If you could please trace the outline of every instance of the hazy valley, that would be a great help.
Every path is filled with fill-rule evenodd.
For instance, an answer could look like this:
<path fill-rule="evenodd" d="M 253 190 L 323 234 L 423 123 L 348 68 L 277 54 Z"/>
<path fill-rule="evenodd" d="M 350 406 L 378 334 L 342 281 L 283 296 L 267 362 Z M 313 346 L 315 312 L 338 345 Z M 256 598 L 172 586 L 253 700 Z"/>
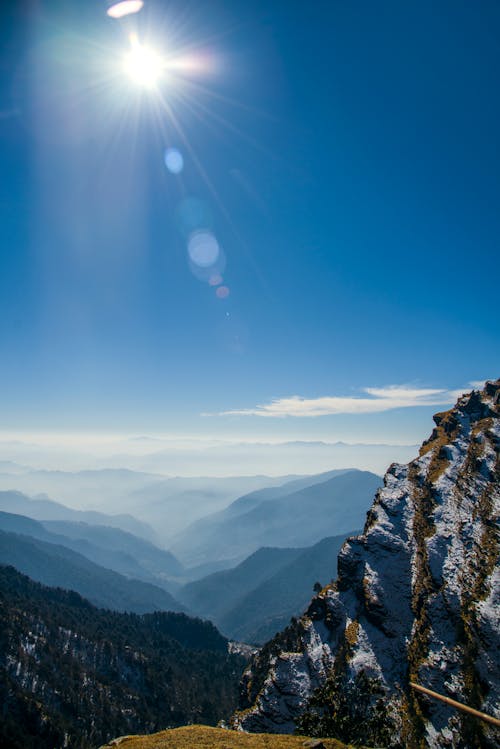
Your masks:
<path fill-rule="evenodd" d="M 227 638 L 261 645 L 305 610 L 318 579 L 326 582 L 334 573 L 337 553 L 348 534 L 361 528 L 380 478 L 374 474 L 348 469 L 301 477 L 248 477 L 221 479 L 143 477 L 131 471 L 62 472 L 40 471 L 8 465 L 9 490 L 0 491 L 0 538 L 1 592 L 5 615 L 2 626 L 8 644 L 1 667 L 5 681 L 4 704 L 9 704 L 9 719 L 2 728 L 4 741 L 11 747 L 50 747 L 70 737 L 71 746 L 86 749 L 123 732 L 142 732 L 189 722 L 215 723 L 237 707 L 237 686 L 244 664 L 239 655 L 228 656 Z M 143 628 L 144 648 L 155 647 L 147 620 L 121 618 L 110 611 L 152 615 L 157 611 L 181 612 L 215 622 L 223 636 L 196 623 L 198 619 L 170 619 L 164 649 L 168 662 L 157 664 L 158 674 L 153 677 L 147 655 L 129 642 L 133 628 Z M 176 685 L 169 714 L 158 704 L 168 686 L 161 677 L 164 671 L 173 675 L 189 655 L 184 655 L 186 627 L 192 621 L 193 636 L 188 645 L 194 671 L 195 693 L 184 689 L 182 681 Z M 110 491 L 112 508 L 127 491 L 130 504 L 138 514 L 101 512 L 76 508 L 79 499 Z M 223 692 L 210 703 L 198 695 L 206 693 L 205 679 L 224 679 Z M 58 499 L 23 493 L 41 477 L 44 490 L 51 487 Z M 173 537 L 174 554 L 169 549 L 170 514 L 185 526 Z M 209 634 L 219 655 L 199 655 Z M 85 684 L 85 699 L 76 698 L 75 683 Z M 141 514 L 136 495 L 144 491 L 146 512 Z M 133 656 L 138 672 L 131 672 L 127 659 Z M 266 516 L 274 519 L 265 535 Z M 37 705 L 42 703 L 46 718 L 39 715 Z M 71 508 L 59 500 L 69 495 Z M 115 639 L 114 628 L 125 633 Z M 349 494 L 352 500 L 346 508 L 345 498 Z M 98 696 L 100 708 L 92 710 Z"/>
<path fill-rule="evenodd" d="M 494 734 L 443 710 L 427 711 L 421 719 L 405 709 L 391 684 L 407 685 L 409 676 L 446 692 L 448 686 L 432 670 L 433 663 L 445 664 L 457 681 L 484 685 L 475 693 L 461 686 L 459 696 L 492 714 L 498 682 L 494 657 L 499 632 L 495 625 L 498 568 L 492 526 L 498 502 L 498 384 L 491 383 L 483 393 L 464 397 L 453 411 L 436 417 L 437 427 L 415 462 L 391 466 L 384 480 L 370 472 L 347 468 L 306 476 L 168 479 L 114 470 L 54 474 L 9 466 L 10 490 L 0 491 L 0 561 L 5 651 L 2 663 L 4 705 L 10 705 L 2 736 L 8 747 L 52 749 L 68 740 L 79 749 L 91 749 L 122 733 L 145 733 L 190 722 L 214 724 L 235 712 L 244 660 L 254 653 L 239 689 L 240 708 L 232 723 L 252 732 L 289 733 L 294 730 L 372 745 L 405 746 L 401 732 L 410 731 L 432 747 L 441 747 L 441 739 L 462 730 L 471 736 L 471 746 L 491 746 Z M 60 495 L 67 490 L 74 506 L 80 497 L 109 490 L 115 506 L 126 492 L 129 503 L 119 515 L 64 506 Z M 40 474 L 58 490 L 58 500 L 22 493 Z M 335 710 L 347 710 L 342 725 L 322 719 L 321 701 L 340 700 Z M 456 565 L 461 565 L 473 594 L 462 613 L 457 600 L 463 600 Z M 465 631 L 452 641 L 448 617 L 468 617 Z M 359 714 L 348 712 L 342 694 L 357 700 Z M 474 641 L 477 663 L 468 662 L 467 641 Z M 423 624 L 411 625 L 415 616 L 432 623 L 432 632 Z M 207 679 L 220 686 L 210 699 Z M 145 491 L 145 515 L 136 498 Z M 153 664 L 152 648 L 160 648 L 161 658 Z M 488 554 L 474 557 L 479 541 Z M 412 587 L 420 585 L 419 604 Z"/>
<path fill-rule="evenodd" d="M 197 579 L 199 587 L 213 584 L 213 576 L 238 565 L 240 577 L 246 579 L 243 589 L 247 595 L 278 570 L 261 560 L 262 574 L 255 574 L 255 565 L 241 568 L 240 563 L 261 547 L 276 546 L 268 553 L 300 555 L 328 535 L 336 534 L 338 544 L 354 529 L 362 526 L 379 478 L 363 472 L 339 470 L 315 476 L 284 480 L 282 485 L 257 490 L 229 502 L 238 487 L 263 483 L 263 477 L 209 481 L 203 493 L 203 479 L 174 480 L 180 492 L 172 498 L 163 496 L 162 502 L 156 505 L 156 517 L 150 525 L 138 518 L 75 510 L 45 498 L 30 498 L 18 491 L 0 491 L 0 559 L 45 584 L 74 589 L 97 605 L 140 612 L 167 609 L 210 616 L 189 594 L 189 583 Z M 189 525 L 190 511 L 183 512 L 186 529 L 174 539 L 175 554 L 147 540 L 160 537 L 160 528 L 168 524 L 171 506 L 175 515 L 192 502 L 200 512 L 201 498 L 208 495 L 207 507 L 227 505 L 224 510 L 210 514 Z M 280 621 L 273 633 L 292 615 L 301 614 L 316 578 L 330 574 L 328 563 L 321 566 L 320 555 L 297 591 L 298 596 L 282 609 L 270 612 L 260 603 L 262 621 L 253 621 L 254 630 L 278 615 Z M 236 590 L 226 601 L 227 615 L 239 603 Z M 242 624 L 237 616 L 227 631 L 228 636 Z M 348 509 L 342 504 L 347 492 L 353 498 Z M 269 517 L 269 533 L 262 533 Z M 216 485 L 223 487 L 214 499 Z M 339 506 L 335 513 L 330 512 L 336 501 Z M 196 492 L 191 490 L 194 483 L 198 485 Z"/>

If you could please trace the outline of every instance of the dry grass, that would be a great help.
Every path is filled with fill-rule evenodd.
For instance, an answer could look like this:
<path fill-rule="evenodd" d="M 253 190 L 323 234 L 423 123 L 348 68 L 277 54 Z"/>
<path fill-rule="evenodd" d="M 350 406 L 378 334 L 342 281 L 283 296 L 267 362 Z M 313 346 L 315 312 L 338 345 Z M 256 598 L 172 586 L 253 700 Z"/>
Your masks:
<path fill-rule="evenodd" d="M 113 747 L 117 746 L 124 749 L 291 749 L 305 747 L 311 740 L 306 737 L 298 736 L 263 734 L 251 734 L 197 725 L 193 725 L 164 731 L 147 736 L 128 736 L 113 740 L 105 747 Z M 332 739 L 321 739 L 326 749 L 346 749 L 347 745 Z"/>

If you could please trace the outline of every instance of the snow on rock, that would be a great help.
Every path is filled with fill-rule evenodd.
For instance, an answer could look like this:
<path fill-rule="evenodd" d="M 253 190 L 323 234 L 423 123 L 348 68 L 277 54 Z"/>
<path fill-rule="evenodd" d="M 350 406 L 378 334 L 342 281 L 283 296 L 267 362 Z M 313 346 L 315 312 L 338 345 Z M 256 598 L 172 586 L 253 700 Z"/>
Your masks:
<path fill-rule="evenodd" d="M 338 579 L 313 599 L 305 616 L 271 641 L 254 657 L 242 680 L 241 709 L 233 718 L 233 725 L 241 730 L 290 733 L 312 716 L 307 725 L 369 746 L 412 747 L 496 747 L 500 738 L 493 727 L 412 690 L 410 680 L 500 718 L 500 578 L 497 529 L 500 506 L 500 380 L 460 398 L 454 409 L 434 416 L 436 426 L 429 440 L 423 443 L 419 457 L 406 466 L 392 464 L 368 514 L 363 535 L 347 540 L 338 557 Z"/>

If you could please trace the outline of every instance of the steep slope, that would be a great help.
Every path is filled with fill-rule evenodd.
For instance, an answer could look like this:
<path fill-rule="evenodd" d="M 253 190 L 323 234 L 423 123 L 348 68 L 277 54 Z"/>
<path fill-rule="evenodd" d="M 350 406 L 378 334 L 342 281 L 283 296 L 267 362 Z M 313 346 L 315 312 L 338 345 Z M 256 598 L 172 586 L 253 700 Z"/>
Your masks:
<path fill-rule="evenodd" d="M 365 471 L 349 470 L 322 481 L 274 498 L 263 498 L 255 504 L 255 496 L 248 502 L 249 508 L 240 513 L 241 500 L 238 500 L 237 511 L 233 508 L 215 518 L 208 518 L 203 525 L 197 524 L 188 529 L 170 545 L 172 550 L 187 566 L 220 559 L 243 558 L 263 546 L 282 547 L 304 547 L 315 543 L 326 536 L 346 533 L 362 525 L 374 493 L 381 483 L 381 477 Z"/>
<path fill-rule="evenodd" d="M 242 686 L 242 711 L 233 718 L 236 725 L 250 731 L 292 732 L 295 727 L 373 745 L 392 747 L 497 747 L 500 738 L 491 725 L 416 693 L 408 684 L 411 680 L 499 718 L 500 678 L 500 604 L 497 524 L 500 506 L 500 381 L 487 383 L 483 391 L 463 396 L 452 410 L 435 416 L 436 427 L 418 457 L 407 466 L 392 464 L 370 512 L 362 535 L 346 543 L 338 557 L 338 579 L 313 600 L 306 615 L 265 647 L 247 670 Z"/>
<path fill-rule="evenodd" d="M 291 617 L 302 614 L 310 599 L 314 583 L 319 580 L 325 581 L 331 578 L 331 570 L 342 545 L 350 533 L 324 539 L 311 547 L 289 549 L 261 548 L 233 569 L 211 574 L 176 591 L 176 597 L 192 612 L 213 621 L 222 632 L 232 639 L 250 643 L 262 644 L 288 624 Z"/>
<path fill-rule="evenodd" d="M 263 582 L 267 580 L 299 555 L 302 550 L 296 549 L 261 548 L 233 569 L 217 572 L 194 582 L 188 584 L 176 592 L 179 600 L 195 613 L 215 621 L 227 611 L 237 605 L 241 598 L 252 591 Z"/>
<path fill-rule="evenodd" d="M 301 552 L 285 566 L 278 570 L 248 593 L 241 596 L 221 617 L 216 617 L 214 621 L 223 633 L 235 640 L 262 645 L 287 625 L 292 617 L 301 616 L 309 603 L 313 586 L 319 581 L 325 582 L 331 578 L 331 571 L 341 547 L 351 533 L 324 539 L 311 547 L 297 551 Z"/>
<path fill-rule="evenodd" d="M 179 614 L 159 613 L 141 616 L 98 610 L 77 594 L 38 585 L 11 568 L 0 567 L 0 746 L 12 749 L 93 749 L 118 735 L 149 732 L 192 722 L 215 723 L 226 716 L 235 705 L 238 678 L 245 663 L 240 657 L 227 654 L 227 642 L 211 624 Z"/>
<path fill-rule="evenodd" d="M 0 564 L 10 565 L 39 582 L 76 591 L 90 600 L 97 606 L 123 611 L 130 611 L 138 613 L 151 612 L 156 610 L 183 611 L 184 607 L 173 598 L 167 591 L 147 582 L 127 578 L 113 571 L 97 565 L 85 557 L 63 546 L 39 540 L 29 536 L 0 531 Z"/>

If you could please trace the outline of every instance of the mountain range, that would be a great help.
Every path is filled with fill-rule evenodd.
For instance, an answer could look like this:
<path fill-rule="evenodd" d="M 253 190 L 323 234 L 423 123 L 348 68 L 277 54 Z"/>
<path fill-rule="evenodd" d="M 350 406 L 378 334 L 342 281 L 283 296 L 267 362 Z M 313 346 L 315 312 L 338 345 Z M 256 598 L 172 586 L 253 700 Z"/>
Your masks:
<path fill-rule="evenodd" d="M 121 468 L 77 471 L 45 470 L 34 470 L 27 466 L 17 466 L 15 471 L 6 469 L 4 464 L 4 471 L 0 471 L 0 493 L 16 490 L 33 497 L 40 502 L 36 519 L 82 520 L 90 523 L 112 525 L 142 536 L 155 543 L 165 544 L 174 535 L 200 517 L 224 508 L 241 495 L 260 488 L 281 484 L 292 477 L 286 476 L 197 476 L 193 477 L 169 476 Z M 69 507 L 85 508 L 85 515 L 75 516 Z M 56 506 L 47 504 L 49 497 L 56 500 Z M 3 506 L 0 502 L 0 509 L 15 511 L 9 506 Z M 64 513 L 57 504 L 69 505 Z M 28 511 L 20 510 L 23 514 L 30 515 Z"/>
<path fill-rule="evenodd" d="M 50 500 L 30 499 L 16 492 L 0 492 L 0 505 L 16 512 L 0 512 L 0 560 L 58 589 L 44 587 L 9 567 L 0 567 L 0 708 L 6 718 L 0 726 L 0 744 L 16 749 L 51 749 L 66 746 L 89 749 L 113 736 L 194 722 L 214 723 L 233 709 L 243 646 L 231 644 L 234 655 L 228 656 L 228 641 L 211 624 L 164 610 L 185 608 L 215 621 L 225 636 L 264 645 L 253 657 L 240 685 L 240 709 L 232 715 L 231 726 L 245 731 L 329 736 L 367 746 L 491 749 L 499 744 L 495 728 L 421 696 L 411 685 L 415 682 L 498 718 L 500 687 L 499 579 L 497 526 L 500 506 L 500 380 L 459 399 L 455 409 L 435 416 L 436 428 L 409 465 L 392 464 L 384 478 L 351 468 L 292 478 L 243 494 L 217 512 L 209 512 L 176 536 L 171 552 L 103 521 L 107 516 L 85 516 Z M 39 514 L 60 513 L 41 521 L 19 515 L 20 508 Z M 232 566 L 194 580 L 193 575 L 220 565 Z M 176 601 L 160 584 L 175 585 Z M 71 591 L 80 591 L 103 610 Z"/>
<path fill-rule="evenodd" d="M 214 622 L 221 631 L 232 639 L 255 644 L 263 644 L 287 625 L 292 617 L 302 614 L 310 599 L 313 586 L 330 574 L 340 548 L 349 534 L 326 538 L 309 548 L 261 548 L 233 569 L 216 573 L 187 585 L 177 591 L 176 596 L 191 611 Z"/>
<path fill-rule="evenodd" d="M 287 441 L 238 441 L 210 439 L 124 438 L 96 445 L 91 436 L 82 435 L 78 445 L 69 446 L 52 438 L 50 446 L 34 439 L 29 442 L 0 440 L 0 451 L 5 460 L 27 466 L 32 470 L 47 469 L 78 473 L 83 469 L 96 471 L 102 469 L 132 470 L 136 473 L 164 477 L 227 477 L 228 469 L 234 477 L 252 477 L 258 474 L 267 474 L 261 486 L 273 484 L 272 477 L 285 477 L 299 468 L 301 473 L 315 474 L 336 468 L 351 466 L 381 474 L 392 460 L 408 461 L 417 446 L 396 444 L 333 442 L 313 440 Z M 44 489 L 16 487 L 27 492 L 44 491 L 59 501 L 71 503 L 69 495 L 55 493 L 49 485 Z M 248 485 L 245 489 L 241 484 L 234 497 L 259 487 Z M 3 485 L 0 478 L 0 488 L 16 488 L 13 484 Z M 6 474 L 11 468 L 6 466 Z"/>
<path fill-rule="evenodd" d="M 90 510 L 76 510 L 54 501 L 47 497 L 29 497 L 17 490 L 0 491 L 0 511 L 24 515 L 37 520 L 61 520 L 77 522 L 86 522 L 90 524 L 111 526 L 139 536 L 147 540 L 154 541 L 156 535 L 151 526 L 130 515 L 125 514 L 111 515 Z"/>
<path fill-rule="evenodd" d="M 381 482 L 380 477 L 373 473 L 355 470 L 345 470 L 305 479 L 250 494 L 237 500 L 224 510 L 197 521 L 176 537 L 170 547 L 173 553 L 187 566 L 223 559 L 243 559 L 262 546 L 289 547 L 308 546 L 328 536 L 345 534 L 362 525 L 374 494 Z"/>
<path fill-rule="evenodd" d="M 49 585 L 76 591 L 87 598 L 97 606 L 116 610 L 141 613 L 159 610 L 168 611 L 185 611 L 184 607 L 180 604 L 165 590 L 153 584 L 139 580 L 130 579 L 118 573 L 94 563 L 84 556 L 62 545 L 52 543 L 16 533 L 0 531 L 0 564 L 11 565 L 34 580 Z"/>
<path fill-rule="evenodd" d="M 36 521 L 18 514 L 0 512 L 0 529 L 4 531 L 18 533 L 51 543 L 66 546 L 96 563 L 127 576 L 145 580 L 156 583 L 162 578 L 182 575 L 183 568 L 179 561 L 169 552 L 161 549 L 141 538 L 125 531 L 110 526 L 92 525 L 83 522 L 61 521 Z"/>
<path fill-rule="evenodd" d="M 291 617 L 302 613 L 316 579 L 324 579 L 341 544 L 353 529 L 362 526 L 371 495 L 380 478 L 375 475 L 346 468 L 312 476 L 291 479 L 280 485 L 263 488 L 238 498 L 223 511 L 199 520 L 190 530 L 191 557 L 186 560 L 199 563 L 186 569 L 174 555 L 137 536 L 110 525 L 92 524 L 79 520 L 37 520 L 14 513 L 0 512 L 0 562 L 12 565 L 39 582 L 75 590 L 96 605 L 121 611 L 147 612 L 155 610 L 190 611 L 214 621 L 228 637 L 261 644 L 287 623 Z M 0 492 L 0 504 L 39 516 L 80 518 L 88 516 L 48 500 L 31 499 L 18 492 Z M 267 537 L 261 528 L 269 515 L 272 519 L 270 538 L 276 540 L 278 548 L 261 548 Z M 323 535 L 335 526 L 342 531 L 329 539 Z M 237 557 L 226 556 L 228 546 Z M 97 519 L 107 521 L 109 517 L 97 514 Z"/>

